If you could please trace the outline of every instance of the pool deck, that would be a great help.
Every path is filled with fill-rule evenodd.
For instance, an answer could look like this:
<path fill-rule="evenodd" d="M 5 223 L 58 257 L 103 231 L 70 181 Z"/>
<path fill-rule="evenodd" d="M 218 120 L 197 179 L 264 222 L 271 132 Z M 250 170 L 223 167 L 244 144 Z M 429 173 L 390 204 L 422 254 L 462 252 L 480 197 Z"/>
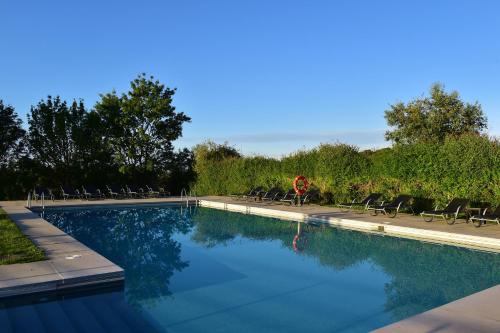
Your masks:
<path fill-rule="evenodd" d="M 35 245 L 44 251 L 46 260 L 36 262 L 7 265 L 0 265 L 0 298 L 40 292 L 49 292 L 78 287 L 124 282 L 124 273 L 123 269 L 46 221 L 25 207 L 26 201 L 0 201 L 0 207 L 5 210 L 8 215 L 26 236 L 33 241 Z M 78 206 L 119 204 L 124 205 L 150 204 L 165 203 L 179 203 L 179 198 L 166 198 L 164 199 L 120 200 L 81 201 L 78 200 L 46 202 L 46 206 Z M 37 202 L 32 205 L 36 207 Z"/>
<path fill-rule="evenodd" d="M 377 333 L 408 333 L 431 332 L 447 333 L 456 332 L 464 333 L 477 332 L 500 332 L 500 284 L 493 287 L 436 308 L 381 328 L 373 331 Z"/>
<path fill-rule="evenodd" d="M 41 218 L 26 208 L 24 201 L 0 202 L 0 206 L 30 239 L 45 252 L 48 260 L 31 263 L 0 266 L 0 298 L 5 297 L 42 291 L 53 291 L 78 286 L 123 281 L 124 274 L 122 269 Z M 426 224 L 420 217 L 403 214 L 394 219 L 382 215 L 376 216 L 354 212 L 344 212 L 332 207 L 309 205 L 301 207 L 237 200 L 229 197 L 211 196 L 198 198 L 201 206 L 244 213 L 301 221 L 327 224 L 337 227 L 398 237 L 407 238 L 496 252 L 500 252 L 500 226 L 491 224 L 477 228 L 461 219 L 451 226 L 442 220 Z M 500 285 L 493 287 L 379 329 L 374 332 L 500 332 Z M 130 205 L 168 203 L 177 204 L 186 202 L 177 197 L 172 198 L 86 201 L 76 200 L 46 202 L 46 206 Z"/>

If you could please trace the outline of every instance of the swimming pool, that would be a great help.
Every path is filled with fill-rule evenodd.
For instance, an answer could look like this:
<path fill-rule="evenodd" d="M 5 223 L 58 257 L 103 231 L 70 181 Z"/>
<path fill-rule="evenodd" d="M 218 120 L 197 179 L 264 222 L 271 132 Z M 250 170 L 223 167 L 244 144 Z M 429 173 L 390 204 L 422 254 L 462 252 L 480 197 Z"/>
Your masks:
<path fill-rule="evenodd" d="M 125 269 L 125 290 L 106 291 L 20 304 L 4 304 L 0 312 L 0 332 L 48 330 L 65 332 L 78 331 L 115 331 L 222 332 L 273 332 L 278 331 L 299 332 L 366 332 L 468 295 L 500 283 L 500 257 L 496 254 L 377 235 L 198 207 L 189 209 L 173 206 L 154 206 L 81 208 L 54 208 L 45 211 L 44 218 Z"/>

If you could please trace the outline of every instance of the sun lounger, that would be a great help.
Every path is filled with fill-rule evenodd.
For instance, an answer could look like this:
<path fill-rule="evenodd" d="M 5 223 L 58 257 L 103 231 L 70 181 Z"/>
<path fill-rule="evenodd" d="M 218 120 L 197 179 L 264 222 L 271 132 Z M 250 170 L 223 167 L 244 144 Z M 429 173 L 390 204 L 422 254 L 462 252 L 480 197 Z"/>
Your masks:
<path fill-rule="evenodd" d="M 445 221 L 446 219 L 448 224 L 453 224 L 457 218 L 460 212 L 464 211 L 469 202 L 469 200 L 465 199 L 455 198 L 442 210 L 438 210 L 437 205 L 434 211 L 423 211 L 420 215 L 423 217 L 424 221 L 429 222 L 433 221 L 434 217 L 442 217 Z"/>
<path fill-rule="evenodd" d="M 144 190 L 135 186 L 130 186 L 126 185 L 125 188 L 127 196 L 131 198 L 144 198 Z"/>
<path fill-rule="evenodd" d="M 253 188 L 242 194 L 229 194 L 229 198 L 230 197 L 234 200 L 244 200 L 250 198 L 252 198 L 260 192 L 263 191 L 263 187 L 261 186 Z"/>
<path fill-rule="evenodd" d="M 241 198 L 245 200 L 254 200 L 254 201 L 261 197 L 265 192 L 264 188 L 261 186 L 259 186 L 250 191 L 248 194 L 242 196 Z"/>
<path fill-rule="evenodd" d="M 35 200 L 39 200 L 43 197 L 45 199 L 54 201 L 54 197 L 53 193 L 50 189 L 43 187 L 35 187 L 35 189 L 33 191 L 33 197 Z"/>
<path fill-rule="evenodd" d="M 398 195 L 394 200 L 387 204 L 370 206 L 367 209 L 371 211 L 372 215 L 375 216 L 381 213 L 388 216 L 392 218 L 396 217 L 400 210 L 406 208 L 410 209 L 413 213 L 413 208 L 409 205 L 409 203 L 413 197 L 409 195 Z"/>
<path fill-rule="evenodd" d="M 354 199 L 352 202 L 348 203 L 343 203 L 337 204 L 338 207 L 342 209 L 349 210 L 355 207 L 361 207 L 365 210 L 367 210 L 369 206 L 373 206 L 382 195 L 381 193 L 371 193 L 365 198 L 361 201 L 357 203 Z"/>
<path fill-rule="evenodd" d="M 145 195 L 151 198 L 156 198 L 160 197 L 160 191 L 155 189 L 154 189 L 148 185 L 145 185 L 145 189 L 144 191 Z"/>
<path fill-rule="evenodd" d="M 121 198 L 126 197 L 126 193 L 124 188 L 120 186 L 116 185 L 110 185 L 112 186 L 106 185 L 107 195 L 111 198 L 117 199 L 118 198 L 123 197 Z"/>
<path fill-rule="evenodd" d="M 75 189 L 70 186 L 60 186 L 61 192 L 64 200 L 65 200 L 73 198 L 81 198 L 81 192 L 80 194 L 79 190 Z"/>
<path fill-rule="evenodd" d="M 469 220 L 473 222 L 475 227 L 479 227 L 483 224 L 486 224 L 486 222 L 495 222 L 500 225 L 500 205 L 498 205 L 495 211 L 490 212 L 489 214 L 487 209 L 483 210 L 483 214 L 471 216 Z"/>
<path fill-rule="evenodd" d="M 294 189 L 289 189 L 283 196 L 283 197 L 279 199 L 279 202 L 282 203 L 286 203 L 290 205 L 295 204 L 296 204 L 297 196 L 297 195 Z"/>
<path fill-rule="evenodd" d="M 304 194 L 306 195 L 301 196 L 300 199 L 299 205 L 309 204 L 312 202 L 310 201 L 318 200 L 320 195 L 320 191 L 317 189 L 310 189 Z"/>
<path fill-rule="evenodd" d="M 153 187 L 153 189 L 159 192 L 159 196 L 162 197 L 166 197 L 171 195 L 171 194 L 168 190 L 167 188 L 163 187 Z"/>
<path fill-rule="evenodd" d="M 86 186 L 82 186 L 82 197 L 88 200 L 91 199 L 104 199 L 104 193 L 101 192 L 101 190 L 92 185 L 88 185 Z"/>
<path fill-rule="evenodd" d="M 262 201 L 267 201 L 272 202 L 276 200 L 280 195 L 281 194 L 282 196 L 282 191 L 278 188 L 272 188 L 263 194 L 261 198 Z"/>

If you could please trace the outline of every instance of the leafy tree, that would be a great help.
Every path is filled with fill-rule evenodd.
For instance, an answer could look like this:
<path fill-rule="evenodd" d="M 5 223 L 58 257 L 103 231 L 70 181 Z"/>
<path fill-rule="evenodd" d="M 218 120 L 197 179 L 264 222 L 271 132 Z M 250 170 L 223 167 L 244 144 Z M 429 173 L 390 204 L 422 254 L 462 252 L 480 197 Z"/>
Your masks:
<path fill-rule="evenodd" d="M 120 167 L 120 171 L 125 174 L 157 175 L 168 168 L 175 155 L 172 142 L 182 135 L 182 126 L 184 122 L 189 122 L 190 118 L 181 112 L 177 112 L 172 104 L 172 100 L 175 90 L 167 87 L 152 77 L 147 78 L 143 73 L 131 82 L 130 91 L 119 96 L 114 91 L 101 96 L 101 100 L 96 104 L 95 109 L 100 116 L 110 136 L 110 142 L 114 149 L 114 158 Z"/>
<path fill-rule="evenodd" d="M 385 111 L 385 117 L 389 126 L 395 129 L 386 132 L 385 138 L 398 144 L 409 144 L 419 142 L 443 142 L 447 136 L 452 136 L 456 137 L 465 134 L 478 134 L 482 131 L 487 128 L 487 121 L 484 115 L 480 104 L 476 102 L 473 104 L 463 102 L 460 98 L 458 92 L 454 91 L 448 93 L 444 90 L 444 86 L 440 84 L 435 84 L 430 88 L 430 97 L 415 99 L 406 104 L 402 102 L 392 105 L 390 109 Z"/>
<path fill-rule="evenodd" d="M 29 146 L 31 155 L 43 165 L 50 168 L 59 169 L 69 168 L 76 158 L 76 137 L 75 128 L 77 128 L 77 124 L 83 121 L 84 110 L 83 101 L 78 105 L 73 104 L 74 107 L 70 110 L 66 101 L 62 101 L 59 96 L 53 98 L 49 95 L 46 101 L 41 100 L 36 107 L 31 107 L 31 111 L 28 116 L 29 130 Z"/>
<path fill-rule="evenodd" d="M 233 147 L 226 142 L 222 144 L 218 144 L 209 140 L 204 143 L 196 145 L 194 148 L 195 155 L 197 158 L 209 161 L 221 161 L 227 158 L 240 158 L 241 154 Z"/>
<path fill-rule="evenodd" d="M 86 111 L 83 101 L 73 101 L 71 105 L 57 97 L 48 96 L 47 101 L 41 100 L 37 106 L 31 108 L 31 112 L 28 117 L 29 129 L 28 143 L 31 155 L 43 168 L 50 173 L 45 176 L 49 177 L 51 183 L 55 186 L 59 183 L 76 184 L 87 178 L 87 173 L 92 172 L 94 166 L 99 166 L 100 173 L 108 163 L 110 153 L 107 149 L 104 134 L 104 128 L 100 122 L 100 118 L 93 112 Z"/>
<path fill-rule="evenodd" d="M 23 147 L 22 140 L 25 135 L 25 130 L 21 128 L 22 122 L 11 105 L 4 105 L 2 100 L 0 100 L 0 167 L 4 167 L 14 162 L 18 157 Z"/>

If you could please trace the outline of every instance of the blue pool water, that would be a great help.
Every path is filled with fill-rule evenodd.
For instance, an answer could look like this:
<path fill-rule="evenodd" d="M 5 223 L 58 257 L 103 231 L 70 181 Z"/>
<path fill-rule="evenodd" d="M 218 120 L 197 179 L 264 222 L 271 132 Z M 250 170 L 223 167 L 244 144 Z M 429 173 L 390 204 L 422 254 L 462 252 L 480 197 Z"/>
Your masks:
<path fill-rule="evenodd" d="M 365 332 L 400 320 L 500 283 L 500 257 L 494 254 L 326 227 L 202 208 L 183 209 L 171 206 L 145 206 L 133 208 L 123 207 L 51 209 L 45 212 L 44 218 L 125 269 L 125 286 L 123 290 L 111 290 L 38 300 L 0 303 L 0 332 L 135 332 Z"/>

